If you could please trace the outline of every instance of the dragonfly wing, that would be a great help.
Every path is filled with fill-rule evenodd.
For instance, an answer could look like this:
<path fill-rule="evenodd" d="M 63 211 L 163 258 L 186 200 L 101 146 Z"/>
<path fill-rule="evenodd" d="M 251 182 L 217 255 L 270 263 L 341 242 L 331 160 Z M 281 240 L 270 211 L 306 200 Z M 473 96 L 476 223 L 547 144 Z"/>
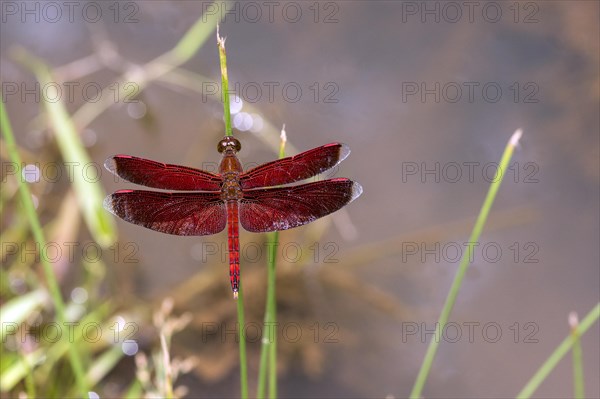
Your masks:
<path fill-rule="evenodd" d="M 334 212 L 356 199 L 362 192 L 362 187 L 357 183 L 345 178 L 327 180 L 295 186 L 249 190 L 244 191 L 244 195 L 240 202 L 240 208 L 239 212 L 240 222 L 246 230 L 254 232 L 266 232 L 289 229 L 303 225 Z"/>
<path fill-rule="evenodd" d="M 104 207 L 110 212 L 128 222 L 135 224 L 157 231 L 170 234 L 186 236 L 197 236 L 215 234 L 225 229 L 227 219 L 225 205 L 220 197 L 220 193 L 170 193 L 139 190 L 120 190 L 106 197 L 104 201 Z"/>
<path fill-rule="evenodd" d="M 266 163 L 251 169 L 244 173 L 240 177 L 240 183 L 243 189 L 283 185 L 307 179 L 323 172 L 335 166 L 343 160 L 349 155 L 350 151 L 349 147 L 344 144 L 338 143 L 333 143 L 312 149 L 292 157 L 285 158 Z"/>
<path fill-rule="evenodd" d="M 219 175 L 193 168 L 178 165 L 166 164 L 150 160 L 127 155 L 116 155 L 105 160 L 105 166 L 109 171 L 126 180 L 133 183 L 153 188 L 175 190 L 214 191 L 220 190 L 220 186 L 222 179 Z"/>

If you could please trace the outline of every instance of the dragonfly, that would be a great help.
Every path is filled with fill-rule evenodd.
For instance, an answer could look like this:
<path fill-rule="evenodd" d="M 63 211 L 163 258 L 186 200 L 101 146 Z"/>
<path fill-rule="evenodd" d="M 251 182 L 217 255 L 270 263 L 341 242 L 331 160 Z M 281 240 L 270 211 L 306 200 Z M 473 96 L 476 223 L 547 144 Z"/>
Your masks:
<path fill-rule="evenodd" d="M 350 154 L 349 146 L 341 143 L 330 143 L 301 153 L 297 155 L 268 162 L 245 171 L 236 155 L 241 149 L 241 143 L 233 136 L 225 136 L 216 146 L 222 157 L 217 174 L 185 166 L 163 163 L 128 155 L 116 155 L 105 160 L 105 168 L 128 182 L 156 189 L 174 191 L 119 190 L 105 198 L 104 207 L 113 214 L 125 221 L 164 233 L 182 236 L 201 236 L 219 233 L 227 227 L 230 282 L 234 298 L 237 298 L 240 284 L 240 265 L 239 224 L 247 231 L 260 233 L 285 230 L 301 226 L 337 211 L 360 196 L 363 190 L 360 184 L 346 178 L 335 178 L 296 185 L 289 185 L 316 176 L 336 166 Z"/>

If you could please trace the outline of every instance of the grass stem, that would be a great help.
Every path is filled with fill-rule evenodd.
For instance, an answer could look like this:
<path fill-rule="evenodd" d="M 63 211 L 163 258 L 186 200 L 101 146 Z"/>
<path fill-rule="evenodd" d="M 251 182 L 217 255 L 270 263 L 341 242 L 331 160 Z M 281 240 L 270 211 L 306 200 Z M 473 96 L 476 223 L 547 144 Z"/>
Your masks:
<path fill-rule="evenodd" d="M 243 288 L 242 281 L 240 281 L 238 289 L 237 308 L 239 339 L 240 376 L 241 392 L 242 399 L 248 399 L 248 378 L 247 363 L 246 348 L 245 325 L 244 305 L 243 298 Z"/>
<path fill-rule="evenodd" d="M 277 398 L 277 331 L 276 327 L 277 323 L 276 296 L 276 257 L 279 238 L 279 232 L 276 231 L 268 234 L 267 244 L 269 251 L 267 270 L 267 296 L 265 308 L 264 327 L 265 335 L 262 340 L 260 360 L 259 376 L 257 388 L 257 398 L 264 398 L 268 369 L 269 398 Z M 281 132 L 279 155 L 280 159 L 285 157 L 285 147 L 287 139 L 284 125 Z"/>
<path fill-rule="evenodd" d="M 224 112 L 225 128 L 226 136 L 232 136 L 231 119 L 230 103 L 228 85 L 228 79 L 227 66 L 225 44 L 225 39 L 219 35 L 219 27 L 217 24 L 217 39 L 219 51 L 220 65 L 221 72 L 222 90 L 222 95 L 224 107 Z"/>
<path fill-rule="evenodd" d="M 530 398 L 535 391 L 559 362 L 573 346 L 578 339 L 571 332 L 542 365 L 521 391 L 515 396 L 519 399 L 525 399 Z M 595 307 L 588 313 L 578 326 L 577 330 L 579 336 L 583 335 L 600 317 L 600 303 L 597 303 Z"/>
<path fill-rule="evenodd" d="M 572 312 L 569 316 L 569 323 L 571 327 L 571 333 L 574 340 L 572 353 L 573 367 L 574 398 L 585 398 L 585 389 L 583 367 L 582 350 L 580 337 L 578 316 L 576 312 Z"/>
<path fill-rule="evenodd" d="M 475 246 L 478 241 L 499 188 L 501 184 L 514 150 L 522 134 L 522 130 L 518 129 L 511 137 L 503 153 L 498 169 L 498 174 L 491 184 L 469 239 L 466 251 L 465 251 L 445 302 L 437 324 L 435 333 L 430 342 L 420 370 L 410 395 L 412 399 L 420 398 L 438 348 L 440 342 L 440 338 L 454 305 L 464 277 L 469 265 L 469 260 Z"/>

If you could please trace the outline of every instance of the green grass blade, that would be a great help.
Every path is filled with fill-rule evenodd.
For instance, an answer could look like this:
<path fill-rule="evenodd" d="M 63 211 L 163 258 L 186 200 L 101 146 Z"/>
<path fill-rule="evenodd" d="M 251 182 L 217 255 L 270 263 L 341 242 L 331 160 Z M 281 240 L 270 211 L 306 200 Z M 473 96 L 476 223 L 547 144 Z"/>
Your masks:
<path fill-rule="evenodd" d="M 48 294 L 45 290 L 39 289 L 14 298 L 4 304 L 0 309 L 0 323 L 1 327 L 0 332 L 0 338 L 2 342 L 5 342 L 6 335 L 12 331 L 12 327 L 16 327 L 26 319 L 28 318 L 33 311 L 43 306 L 48 298 Z"/>
<path fill-rule="evenodd" d="M 97 358 L 96 358 L 87 371 L 86 376 L 88 381 L 92 386 L 98 383 L 114 368 L 124 355 L 123 351 L 119 343 L 114 343 L 113 345 Z"/>
<path fill-rule="evenodd" d="M 138 380 L 135 380 L 130 386 L 128 390 L 126 391 L 124 395 L 124 399 L 137 399 L 143 397 L 143 388 L 141 384 Z"/>
<path fill-rule="evenodd" d="M 577 313 L 573 312 L 569 315 L 569 323 L 571 327 L 571 333 L 574 340 L 572 354 L 573 368 L 574 398 L 582 399 L 585 398 L 585 388 L 583 366 L 583 360 L 580 336 L 581 336 L 579 329 L 579 323 Z"/>
<path fill-rule="evenodd" d="M 99 181 L 99 174 L 101 170 L 97 167 L 89 168 L 92 162 L 84 147 L 80 137 L 70 116 L 67 111 L 64 103 L 60 100 L 48 100 L 49 90 L 43 90 L 43 103 L 49 117 L 54 134 L 64 162 L 68 165 L 73 165 L 72 183 L 78 199 L 78 203 L 87 226 L 95 241 L 105 249 L 116 240 L 116 231 L 113 216 L 104 210 L 103 201 L 106 194 Z M 43 63 L 43 61 L 22 49 L 15 53 L 15 58 L 32 71 L 42 87 L 52 87 L 55 83 L 48 66 Z"/>
<path fill-rule="evenodd" d="M 266 317 L 269 321 L 268 327 L 269 362 L 269 398 L 277 398 L 277 331 L 275 327 L 277 325 L 276 304 L 276 250 L 279 240 L 279 232 L 275 230 L 270 236 L 269 241 L 271 242 L 270 251 L 271 252 L 268 269 L 268 289 L 267 312 Z"/>
<path fill-rule="evenodd" d="M 244 305 L 243 298 L 243 285 L 241 280 L 238 289 L 237 307 L 239 342 L 240 371 L 241 399 L 248 399 L 248 378 L 247 363 L 246 348 L 245 325 Z"/>
<path fill-rule="evenodd" d="M 65 307 L 54 271 L 45 251 L 41 252 L 41 261 L 44 273 L 49 289 L 59 323 L 63 325 L 67 321 L 65 315 Z M 46 242 L 42 228 L 33 204 L 31 193 L 28 187 L 21 179 L 17 179 L 21 198 L 34 237 L 41 248 L 46 248 Z M 8 151 L 11 157 L 11 161 L 16 165 L 22 165 L 20 155 L 16 150 L 16 146 L 12 129 L 5 108 L 4 102 L 0 102 L 0 128 L 5 139 Z M 70 363 L 76 378 L 77 386 L 82 397 L 87 396 L 88 389 L 83 370 L 83 363 L 75 345 L 69 345 L 69 357 Z"/>
<path fill-rule="evenodd" d="M 276 260 L 277 248 L 279 241 L 279 231 L 268 234 L 267 246 L 269 251 L 267 270 L 267 296 L 265 308 L 264 329 L 265 335 L 261 342 L 260 367 L 257 388 L 257 398 L 264 398 L 268 369 L 269 393 L 269 398 L 277 398 L 277 334 L 275 326 L 277 322 L 276 297 Z M 281 132 L 280 140 L 279 159 L 285 158 L 285 147 L 287 140 L 284 126 Z"/>
<path fill-rule="evenodd" d="M 177 65 L 179 65 L 187 61 L 193 56 L 209 37 L 220 20 L 220 16 L 224 13 L 205 13 L 194 24 L 179 41 L 169 54 L 176 58 Z M 212 3 L 217 7 L 222 7 L 227 11 L 231 2 L 225 1 L 218 2 L 216 1 Z M 209 4 L 206 8 L 207 11 L 210 6 Z"/>
<path fill-rule="evenodd" d="M 230 103 L 228 85 L 228 79 L 227 66 L 225 44 L 225 38 L 220 37 L 218 27 L 217 25 L 217 37 L 219 53 L 222 87 L 222 94 L 224 109 L 225 131 L 226 136 L 232 136 L 231 119 Z"/>
<path fill-rule="evenodd" d="M 440 315 L 435 333 L 429 344 L 424 360 L 410 395 L 414 399 L 421 397 L 423 388 L 429 373 L 439 345 L 441 333 L 444 329 L 454 305 L 464 277 L 469 265 L 469 261 L 475 245 L 478 241 L 499 188 L 501 184 L 514 150 L 523 132 L 519 129 L 513 134 L 506 147 L 503 154 L 497 171 L 502 174 L 492 182 L 480 211 L 474 227 L 470 236 L 466 251 L 463 256 Z"/>
<path fill-rule="evenodd" d="M 35 383 L 33 376 L 33 373 L 34 365 L 29 365 L 28 363 L 28 371 L 25 377 L 25 385 L 28 398 L 37 398 Z M 22 357 L 22 358 L 24 362 L 28 362 L 25 356 Z"/>
<path fill-rule="evenodd" d="M 577 339 L 571 333 L 555 350 L 542 365 L 522 390 L 515 396 L 519 399 L 526 399 L 531 397 L 531 396 L 548 375 L 572 347 Z M 585 317 L 579 325 L 578 328 L 579 335 L 583 335 L 600 317 L 600 303 L 598 303 Z"/>
<path fill-rule="evenodd" d="M 257 398 L 265 398 L 265 389 L 268 373 L 269 391 L 269 398 L 277 398 L 276 351 L 277 339 L 276 326 L 276 293 L 275 289 L 276 285 L 276 255 L 279 237 L 279 232 L 268 233 L 267 246 L 269 252 L 267 270 L 267 298 L 265 306 L 264 329 L 263 327 L 264 335 L 261 341 L 261 345 L 260 362 L 257 389 Z"/>
<path fill-rule="evenodd" d="M 32 352 L 25 354 L 19 359 L 5 368 L 0 375 L 0 391 L 3 392 L 9 391 L 15 387 L 19 382 L 26 378 L 28 374 L 31 374 L 31 369 L 43 362 L 48 351 L 47 348 L 40 348 Z M 6 361 L 3 357 L 2 362 Z"/>
<path fill-rule="evenodd" d="M 104 318 L 106 318 L 112 308 L 112 304 L 109 301 L 97 307 L 83 318 L 79 320 L 71 320 L 69 321 L 77 323 L 71 333 L 64 335 L 64 339 L 62 339 L 52 345 L 46 346 L 24 355 L 25 359 L 21 358 L 7 366 L 0 375 L 0 391 L 4 392 L 10 390 L 26 377 L 32 366 L 45 367 L 49 369 L 56 368 L 59 360 L 73 348 L 81 345 L 92 346 L 96 344 L 85 342 L 83 332 L 83 328 L 90 323 L 101 323 Z M 102 326 L 102 331 L 108 331 L 110 326 L 107 322 L 106 324 Z M 84 394 L 80 394 L 81 397 L 87 397 L 87 392 Z M 72 341 L 69 336 L 76 337 Z"/>

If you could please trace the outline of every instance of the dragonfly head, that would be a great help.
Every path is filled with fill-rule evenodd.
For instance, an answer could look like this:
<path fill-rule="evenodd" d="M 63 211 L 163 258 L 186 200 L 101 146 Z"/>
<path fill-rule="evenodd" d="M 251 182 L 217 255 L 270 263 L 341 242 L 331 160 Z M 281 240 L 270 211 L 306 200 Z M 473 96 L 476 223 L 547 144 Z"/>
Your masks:
<path fill-rule="evenodd" d="M 231 150 L 236 153 L 240 151 L 241 149 L 241 143 L 236 139 L 231 136 L 227 136 L 220 140 L 218 144 L 217 149 L 219 153 L 223 153 L 224 151 Z"/>

